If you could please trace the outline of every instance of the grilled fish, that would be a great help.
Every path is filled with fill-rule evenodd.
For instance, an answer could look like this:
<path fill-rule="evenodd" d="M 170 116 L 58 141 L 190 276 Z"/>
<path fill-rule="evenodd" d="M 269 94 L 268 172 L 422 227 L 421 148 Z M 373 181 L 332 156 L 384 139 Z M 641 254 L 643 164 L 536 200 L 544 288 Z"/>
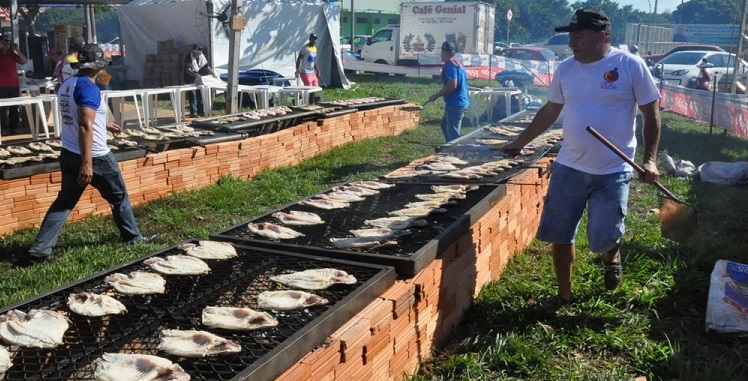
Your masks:
<path fill-rule="evenodd" d="M 388 212 L 390 215 L 395 216 L 423 217 L 429 214 L 434 213 L 443 213 L 447 211 L 447 210 L 443 208 L 431 207 L 422 207 L 418 207 L 406 208 Z"/>
<path fill-rule="evenodd" d="M 142 137 L 146 135 L 146 133 L 138 129 L 128 129 L 127 132 L 128 135 L 134 137 Z"/>
<path fill-rule="evenodd" d="M 17 155 L 27 155 L 32 153 L 32 151 L 22 146 L 12 145 L 10 145 L 5 149 L 12 154 Z"/>
<path fill-rule="evenodd" d="M 385 238 L 396 237 L 412 233 L 408 230 L 396 230 L 388 228 L 381 227 L 379 228 L 375 228 L 355 229 L 350 231 L 354 236 L 359 237 L 372 237 Z"/>
<path fill-rule="evenodd" d="M 451 199 L 465 199 L 466 197 L 465 193 L 459 192 L 440 192 L 442 193 L 424 194 L 416 194 L 415 197 L 420 200 L 427 201 L 448 201 Z"/>
<path fill-rule="evenodd" d="M 478 179 L 484 177 L 483 175 L 475 173 L 462 170 L 456 170 L 458 171 L 454 171 L 446 173 L 441 175 L 441 177 L 456 179 L 464 180 L 473 179 Z"/>
<path fill-rule="evenodd" d="M 315 197 L 325 200 L 341 202 L 357 202 L 365 200 L 365 198 L 352 193 L 345 192 L 341 191 L 335 191 L 333 192 L 320 194 Z"/>
<path fill-rule="evenodd" d="M 305 308 L 313 306 L 328 304 L 328 300 L 317 295 L 297 290 L 288 290 L 284 291 L 264 291 L 257 296 L 258 308 L 272 310 L 291 310 Z"/>
<path fill-rule="evenodd" d="M 243 331 L 275 326 L 278 325 L 278 321 L 271 315 L 266 312 L 258 311 L 249 308 L 221 307 L 208 306 L 203 309 L 202 314 L 202 321 L 204 325 L 211 327 L 232 330 L 239 330 Z"/>
<path fill-rule="evenodd" d="M 361 187 L 364 188 L 378 190 L 384 189 L 391 188 L 395 186 L 395 184 L 388 184 L 380 182 L 374 181 L 355 181 L 348 184 L 348 185 Z"/>
<path fill-rule="evenodd" d="M 68 306 L 70 310 L 78 314 L 86 316 L 95 317 L 116 314 L 123 314 L 127 312 L 127 308 L 120 302 L 114 298 L 107 295 L 96 294 L 89 292 L 80 292 L 68 295 Z"/>
<path fill-rule="evenodd" d="M 198 275 L 205 274 L 210 272 L 210 267 L 203 261 L 196 257 L 188 255 L 170 255 L 165 258 L 157 257 L 152 257 L 145 260 L 143 262 L 159 273 L 171 275 Z"/>
<path fill-rule="evenodd" d="M 430 170 L 415 170 L 406 168 L 404 169 L 401 168 L 389 173 L 384 175 L 385 178 L 407 178 L 414 177 L 430 173 Z"/>
<path fill-rule="evenodd" d="M 420 219 L 418 217 L 397 216 L 393 217 L 384 217 L 372 220 L 364 220 L 365 224 L 376 227 L 389 228 L 389 229 L 398 230 L 406 229 L 412 226 L 425 226 L 429 223 L 426 220 Z"/>
<path fill-rule="evenodd" d="M 34 151 L 45 152 L 54 152 L 53 148 L 41 142 L 30 142 L 28 145 L 29 148 Z"/>
<path fill-rule="evenodd" d="M 320 269 L 312 269 L 288 274 L 284 274 L 270 277 L 270 280 L 280 283 L 289 287 L 310 290 L 316 290 L 325 289 L 334 284 L 355 284 L 357 280 L 355 277 L 349 274 L 344 271 L 330 268 L 324 268 Z"/>
<path fill-rule="evenodd" d="M 271 215 L 282 223 L 286 225 L 297 226 L 312 225 L 323 224 L 324 222 L 319 215 L 310 212 L 298 211 L 289 211 L 288 213 L 280 212 L 276 212 Z"/>
<path fill-rule="evenodd" d="M 299 202 L 300 205 L 304 205 L 311 206 L 323 209 L 337 209 L 349 207 L 350 203 L 344 202 L 327 200 L 316 198 L 309 199 L 303 200 Z"/>
<path fill-rule="evenodd" d="M 162 330 L 161 335 L 160 342 L 157 348 L 158 349 L 173 355 L 193 358 L 228 353 L 237 353 L 241 352 L 241 346 L 227 339 L 205 331 L 191 330 Z"/>
<path fill-rule="evenodd" d="M 449 163 L 455 165 L 463 165 L 468 164 L 468 162 L 458 158 L 454 156 L 446 155 L 436 155 L 430 160 L 428 161 L 435 162 Z"/>
<path fill-rule="evenodd" d="M 422 169 L 423 168 L 434 171 L 449 171 L 456 170 L 459 168 L 457 167 L 451 163 L 441 162 L 432 162 L 422 166 Z"/>
<path fill-rule="evenodd" d="M 167 359 L 157 356 L 137 354 L 111 353 L 106 353 L 100 358 L 95 361 L 96 369 L 94 375 L 95 380 L 100 381 L 189 381 L 191 376 L 182 369 L 179 365 L 173 363 Z"/>
<path fill-rule="evenodd" d="M 342 192 L 352 194 L 363 197 L 368 196 L 374 195 L 379 193 L 379 191 L 375 189 L 371 189 L 357 186 L 349 185 L 345 185 L 341 186 L 333 187 L 333 191 L 338 192 Z"/>
<path fill-rule="evenodd" d="M 453 184 L 451 185 L 434 185 L 431 187 L 433 191 L 437 193 L 450 192 L 467 192 L 475 190 L 480 187 L 476 185 L 458 184 Z"/>
<path fill-rule="evenodd" d="M 126 295 L 134 295 L 157 294 L 165 292 L 165 286 L 166 282 L 164 278 L 157 274 L 140 271 L 134 271 L 127 275 L 119 273 L 116 273 L 106 276 L 105 281 L 115 288 L 119 292 Z"/>
<path fill-rule="evenodd" d="M 198 244 L 188 243 L 182 244 L 177 247 L 182 250 L 188 255 L 202 259 L 226 259 L 236 257 L 238 256 L 235 248 L 231 243 L 205 240 L 199 240 Z"/>
<path fill-rule="evenodd" d="M 50 140 L 45 140 L 45 144 L 55 148 L 61 148 L 62 146 L 61 140 L 55 139 L 48 139 Z"/>
<path fill-rule="evenodd" d="M 347 238 L 330 238 L 330 240 L 337 249 L 360 248 L 375 248 L 387 245 L 398 245 L 397 241 L 387 239 L 386 237 L 349 237 Z"/>
<path fill-rule="evenodd" d="M 3 346 L 0 346 L 0 374 L 2 374 L 9 369 L 12 365 L 12 360 L 11 360 L 9 351 Z"/>
<path fill-rule="evenodd" d="M 7 150 L 1 147 L 0 148 L 0 158 L 4 158 L 12 156 L 11 155 L 11 153 Z"/>
<path fill-rule="evenodd" d="M 443 205 L 448 204 L 456 204 L 456 201 L 447 200 L 441 199 L 436 199 L 434 200 L 428 200 L 415 202 L 411 202 L 404 205 L 407 208 L 432 207 L 437 208 Z"/>
<path fill-rule="evenodd" d="M 61 314 L 54 311 L 46 310 L 31 310 L 27 313 L 17 310 L 11 310 L 4 315 L 0 316 L 0 336 L 8 343 L 22 347 L 39 348 L 53 348 L 63 343 L 63 337 L 69 326 L 69 320 Z"/>
<path fill-rule="evenodd" d="M 272 239 L 293 239 L 303 236 L 305 235 L 292 229 L 284 227 L 271 223 L 250 223 L 247 225 L 251 233 Z"/>

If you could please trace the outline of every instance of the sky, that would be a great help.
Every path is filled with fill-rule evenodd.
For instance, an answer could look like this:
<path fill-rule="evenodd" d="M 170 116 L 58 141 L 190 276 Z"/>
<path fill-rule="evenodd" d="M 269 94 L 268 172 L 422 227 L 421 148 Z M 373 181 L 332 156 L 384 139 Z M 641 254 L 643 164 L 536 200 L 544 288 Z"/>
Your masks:
<path fill-rule="evenodd" d="M 618 0 L 616 1 L 620 6 L 631 5 L 636 9 L 645 12 L 654 11 L 655 1 L 657 2 L 657 12 L 660 13 L 664 12 L 666 10 L 673 11 L 680 5 L 683 0 Z"/>

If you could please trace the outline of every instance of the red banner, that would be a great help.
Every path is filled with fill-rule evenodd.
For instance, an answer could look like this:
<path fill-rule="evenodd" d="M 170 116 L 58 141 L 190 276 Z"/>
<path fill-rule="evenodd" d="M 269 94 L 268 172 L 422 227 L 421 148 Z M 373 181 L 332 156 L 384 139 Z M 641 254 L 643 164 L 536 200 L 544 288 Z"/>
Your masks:
<path fill-rule="evenodd" d="M 661 106 L 671 111 L 688 117 L 706 122 L 712 122 L 713 126 L 721 128 L 743 137 L 748 137 L 748 104 L 742 95 L 688 89 L 678 86 L 663 84 L 661 91 L 663 97 Z"/>

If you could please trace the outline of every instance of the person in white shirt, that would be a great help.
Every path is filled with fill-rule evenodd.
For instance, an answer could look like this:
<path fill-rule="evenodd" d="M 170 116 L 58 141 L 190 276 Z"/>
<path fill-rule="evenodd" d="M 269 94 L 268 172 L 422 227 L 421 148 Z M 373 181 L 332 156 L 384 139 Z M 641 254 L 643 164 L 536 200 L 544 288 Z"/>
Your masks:
<path fill-rule="evenodd" d="M 659 106 L 660 93 L 642 57 L 611 47 L 612 25 L 605 13 L 597 9 L 579 9 L 574 14 L 569 25 L 557 28 L 556 32 L 570 32 L 569 46 L 574 53 L 558 65 L 548 91 L 548 100 L 538 111 L 528 128 L 511 143 L 503 147 L 506 153 L 515 154 L 553 124 L 564 109 L 562 147 L 552 167 L 552 173 L 537 235 L 538 239 L 552 244 L 552 252 L 558 287 L 558 294 L 541 304 L 555 309 L 572 301 L 571 284 L 577 229 L 584 211 L 588 213 L 587 235 L 591 251 L 603 253 L 604 283 L 608 290 L 615 289 L 622 279 L 623 268 L 620 253 L 621 239 L 625 230 L 624 221 L 627 209 L 628 191 L 633 168 L 585 130 L 587 126 L 594 127 L 633 160 L 636 148 L 635 121 L 638 107 L 643 116 L 642 132 L 644 145 L 643 162 L 644 174 L 640 176 L 645 182 L 654 182 L 660 177 L 656 164 L 656 156 L 661 133 Z"/>
<path fill-rule="evenodd" d="M 201 79 L 202 75 L 212 74 L 214 78 L 217 77 L 212 68 L 209 66 L 208 61 L 203 52 L 203 45 L 195 44 L 190 53 L 185 56 L 184 63 L 185 70 L 184 73 L 184 80 L 185 84 L 202 84 Z M 204 116 L 204 109 L 202 97 L 202 92 L 198 90 L 187 92 L 187 94 L 190 110 L 190 117 Z"/>

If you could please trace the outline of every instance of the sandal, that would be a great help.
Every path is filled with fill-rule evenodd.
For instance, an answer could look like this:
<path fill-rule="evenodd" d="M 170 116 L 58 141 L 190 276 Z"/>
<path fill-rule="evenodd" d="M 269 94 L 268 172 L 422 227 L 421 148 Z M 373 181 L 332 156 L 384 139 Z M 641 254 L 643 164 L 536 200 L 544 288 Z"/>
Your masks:
<path fill-rule="evenodd" d="M 559 309 L 564 306 L 571 304 L 573 300 L 567 300 L 563 298 L 559 295 L 555 295 L 540 302 L 539 305 L 540 309 L 551 311 L 555 311 Z"/>
<path fill-rule="evenodd" d="M 619 261 L 615 261 L 617 262 L 603 263 L 604 271 L 604 283 L 607 290 L 614 290 L 620 283 L 622 279 L 623 273 L 623 267 Z"/>

